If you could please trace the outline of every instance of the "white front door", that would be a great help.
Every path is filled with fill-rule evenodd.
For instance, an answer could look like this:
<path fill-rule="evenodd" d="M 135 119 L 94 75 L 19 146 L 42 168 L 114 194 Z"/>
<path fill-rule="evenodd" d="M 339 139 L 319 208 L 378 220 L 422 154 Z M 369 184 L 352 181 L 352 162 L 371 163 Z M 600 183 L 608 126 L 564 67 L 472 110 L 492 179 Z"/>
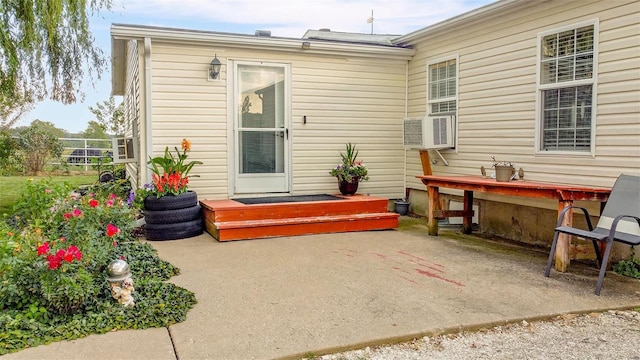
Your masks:
<path fill-rule="evenodd" d="M 289 121 L 289 70 L 287 65 L 245 62 L 235 62 L 234 103 L 235 179 L 235 193 L 276 193 L 289 192 L 289 150 L 290 136 L 288 127 Z"/>

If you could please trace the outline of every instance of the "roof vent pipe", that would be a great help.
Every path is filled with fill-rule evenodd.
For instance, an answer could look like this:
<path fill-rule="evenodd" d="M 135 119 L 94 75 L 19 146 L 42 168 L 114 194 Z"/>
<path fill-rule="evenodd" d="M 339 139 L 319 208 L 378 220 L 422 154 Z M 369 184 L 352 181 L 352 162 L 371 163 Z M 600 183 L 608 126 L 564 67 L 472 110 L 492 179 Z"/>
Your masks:
<path fill-rule="evenodd" d="M 271 31 L 267 30 L 256 30 L 255 32 L 255 36 L 266 37 L 270 37 L 271 35 Z"/>
<path fill-rule="evenodd" d="M 331 32 L 331 29 L 329 28 L 321 28 L 317 31 L 326 32 Z"/>

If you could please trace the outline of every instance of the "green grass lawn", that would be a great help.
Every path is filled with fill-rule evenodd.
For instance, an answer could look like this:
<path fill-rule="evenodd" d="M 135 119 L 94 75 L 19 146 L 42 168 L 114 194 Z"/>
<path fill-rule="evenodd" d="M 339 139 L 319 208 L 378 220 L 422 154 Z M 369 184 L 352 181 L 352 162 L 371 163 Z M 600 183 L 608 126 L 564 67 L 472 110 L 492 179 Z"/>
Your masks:
<path fill-rule="evenodd" d="M 50 179 L 54 183 L 68 183 L 70 186 L 75 187 L 80 185 L 91 184 L 95 183 L 97 180 L 97 174 L 94 172 L 84 172 L 79 174 L 67 175 L 37 176 L 4 176 L 0 177 L 0 218 L 3 218 L 5 213 L 7 214 L 11 214 L 13 206 L 18 198 L 25 185 L 29 179 L 34 179 L 34 181 L 38 181 L 42 179 Z"/>

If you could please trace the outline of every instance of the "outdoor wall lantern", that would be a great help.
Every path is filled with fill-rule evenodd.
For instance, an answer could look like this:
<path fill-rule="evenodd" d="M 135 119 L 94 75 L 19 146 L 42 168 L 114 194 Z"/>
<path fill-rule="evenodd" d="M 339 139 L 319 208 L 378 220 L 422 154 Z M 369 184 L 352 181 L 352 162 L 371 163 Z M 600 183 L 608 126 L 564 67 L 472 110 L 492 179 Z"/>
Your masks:
<path fill-rule="evenodd" d="M 215 80 L 219 79 L 220 75 L 221 65 L 222 65 L 216 54 L 212 60 L 210 64 L 209 73 L 210 78 L 214 80 Z"/>

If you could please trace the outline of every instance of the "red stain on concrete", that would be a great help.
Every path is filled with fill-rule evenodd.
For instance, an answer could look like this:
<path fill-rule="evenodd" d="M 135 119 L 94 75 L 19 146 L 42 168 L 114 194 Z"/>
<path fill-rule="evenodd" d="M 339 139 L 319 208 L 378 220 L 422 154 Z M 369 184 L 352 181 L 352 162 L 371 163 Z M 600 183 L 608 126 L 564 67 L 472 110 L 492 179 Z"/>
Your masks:
<path fill-rule="evenodd" d="M 446 267 L 445 266 L 441 264 L 431 262 L 424 258 L 407 252 L 399 250 L 396 251 L 396 252 L 405 256 L 415 259 L 419 261 L 424 262 L 431 264 L 431 266 L 435 266 L 443 269 Z M 429 266 L 427 265 L 421 265 L 424 266 Z"/>
<path fill-rule="evenodd" d="M 337 249 L 339 250 L 334 250 L 331 252 L 336 253 L 340 253 L 352 258 L 355 257 L 356 254 L 358 254 L 358 252 L 353 250 L 347 249 Z"/>
<path fill-rule="evenodd" d="M 437 272 L 444 273 L 444 270 L 440 268 L 430 265 L 421 263 L 420 261 L 417 261 L 410 259 L 408 261 L 416 265 L 430 269 Z"/>
<path fill-rule="evenodd" d="M 410 258 L 408 260 L 408 261 L 419 266 L 427 268 L 437 272 L 444 273 L 444 266 L 440 264 L 431 262 L 419 256 L 402 251 L 397 251 L 398 253 Z"/>
<path fill-rule="evenodd" d="M 411 279 L 405 277 L 401 275 L 399 277 L 403 279 L 416 285 L 420 285 L 419 283 Z"/>
<path fill-rule="evenodd" d="M 449 279 L 443 277 L 437 274 L 427 271 L 420 269 L 413 269 L 417 272 L 422 275 L 424 275 L 428 277 L 438 279 L 459 286 L 464 287 L 465 285 L 459 282 Z"/>
<path fill-rule="evenodd" d="M 411 274 L 412 273 L 408 271 L 397 267 L 393 267 L 394 270 L 402 272 L 407 274 Z"/>

